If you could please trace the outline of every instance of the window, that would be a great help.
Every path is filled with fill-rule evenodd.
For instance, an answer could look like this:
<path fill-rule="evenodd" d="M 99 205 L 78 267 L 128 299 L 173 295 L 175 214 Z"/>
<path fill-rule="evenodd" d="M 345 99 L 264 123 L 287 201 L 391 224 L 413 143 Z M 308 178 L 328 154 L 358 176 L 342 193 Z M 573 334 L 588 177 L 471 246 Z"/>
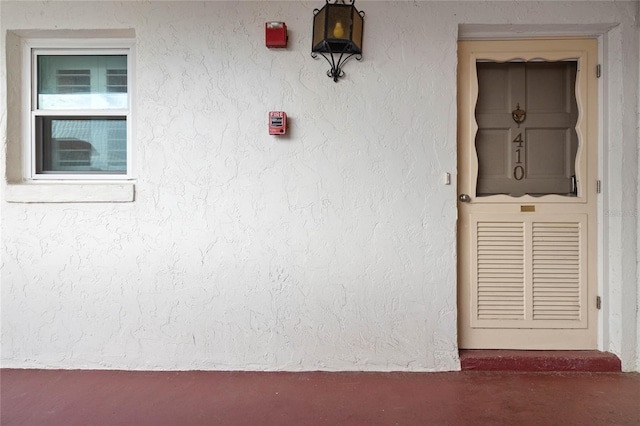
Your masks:
<path fill-rule="evenodd" d="M 30 104 L 30 161 L 28 179 L 121 179 L 131 177 L 131 109 L 130 48 L 90 48 L 73 46 L 63 47 L 38 47 L 30 46 L 31 66 Z"/>

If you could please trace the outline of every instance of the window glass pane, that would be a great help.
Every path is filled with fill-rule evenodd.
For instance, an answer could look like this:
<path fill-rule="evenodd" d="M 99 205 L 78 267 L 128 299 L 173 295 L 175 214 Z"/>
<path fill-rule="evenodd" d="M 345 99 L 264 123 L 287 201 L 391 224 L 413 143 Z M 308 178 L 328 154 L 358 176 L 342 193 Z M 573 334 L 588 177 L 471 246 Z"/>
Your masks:
<path fill-rule="evenodd" d="M 128 109 L 127 82 L 127 55 L 37 55 L 37 73 L 38 109 Z"/>
<path fill-rule="evenodd" d="M 46 173 L 64 172 L 111 173 L 126 174 L 127 157 L 126 118 L 120 117 L 37 117 L 37 145 L 40 168 L 39 172 Z"/>

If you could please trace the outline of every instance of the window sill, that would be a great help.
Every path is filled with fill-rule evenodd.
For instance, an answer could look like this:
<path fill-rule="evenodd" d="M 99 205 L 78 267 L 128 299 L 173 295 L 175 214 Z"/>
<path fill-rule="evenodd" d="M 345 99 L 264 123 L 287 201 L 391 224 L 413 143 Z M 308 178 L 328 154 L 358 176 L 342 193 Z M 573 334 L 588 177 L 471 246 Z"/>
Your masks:
<path fill-rule="evenodd" d="M 5 201 L 12 203 L 120 203 L 133 202 L 135 197 L 135 186 L 134 182 L 105 183 L 90 183 L 56 182 L 42 183 L 27 182 L 16 184 L 7 184 L 5 188 Z"/>

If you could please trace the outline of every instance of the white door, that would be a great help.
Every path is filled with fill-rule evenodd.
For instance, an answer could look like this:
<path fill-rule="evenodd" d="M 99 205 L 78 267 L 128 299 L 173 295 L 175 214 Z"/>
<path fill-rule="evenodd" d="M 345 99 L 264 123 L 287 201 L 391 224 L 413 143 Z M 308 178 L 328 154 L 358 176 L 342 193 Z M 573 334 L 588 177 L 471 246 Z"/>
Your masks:
<path fill-rule="evenodd" d="M 461 348 L 564 349 L 592 349 L 596 347 L 596 284 L 597 90 L 596 75 L 597 41 L 588 39 L 575 40 L 549 40 L 460 42 L 458 78 L 458 260 L 459 342 Z"/>

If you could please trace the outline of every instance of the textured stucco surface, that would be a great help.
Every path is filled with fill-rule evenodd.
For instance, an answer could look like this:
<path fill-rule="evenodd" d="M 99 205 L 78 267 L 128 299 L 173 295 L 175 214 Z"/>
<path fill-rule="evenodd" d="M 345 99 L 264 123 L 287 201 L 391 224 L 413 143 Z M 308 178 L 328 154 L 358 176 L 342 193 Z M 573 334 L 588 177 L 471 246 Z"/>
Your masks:
<path fill-rule="evenodd" d="M 345 65 L 346 78 L 335 84 L 326 76 L 327 62 L 310 58 L 311 16 L 318 2 L 1 2 L 2 60 L 15 31 L 59 29 L 134 29 L 136 41 L 135 155 L 136 200 L 132 203 L 19 204 L 2 202 L 2 365 L 6 367 L 280 370 L 454 370 L 459 368 L 456 339 L 456 43 L 459 24 L 615 24 L 610 55 L 619 74 L 612 78 L 610 91 L 622 104 L 607 107 L 621 114 L 610 119 L 611 134 L 604 167 L 612 184 L 630 181 L 636 184 L 611 186 L 606 208 L 617 211 L 637 210 L 637 139 L 638 33 L 635 2 L 357 2 L 365 14 L 364 60 Z M 604 266 L 609 314 L 603 319 L 604 347 L 620 354 L 628 370 L 637 364 L 637 231 L 635 215 L 605 216 L 610 258 Z M 0 131 L 7 136 L 6 173 L 12 179 L 19 161 L 20 130 L 11 120 L 17 72 L 3 69 L 0 96 L 3 106 L 9 92 L 9 115 L 0 109 Z M 264 21 L 285 20 L 289 30 L 289 46 L 285 51 L 264 48 Z M 289 135 L 279 138 L 268 136 L 266 123 L 269 110 L 286 110 L 290 120 Z M 452 173 L 453 185 L 443 185 L 443 173 Z"/>

